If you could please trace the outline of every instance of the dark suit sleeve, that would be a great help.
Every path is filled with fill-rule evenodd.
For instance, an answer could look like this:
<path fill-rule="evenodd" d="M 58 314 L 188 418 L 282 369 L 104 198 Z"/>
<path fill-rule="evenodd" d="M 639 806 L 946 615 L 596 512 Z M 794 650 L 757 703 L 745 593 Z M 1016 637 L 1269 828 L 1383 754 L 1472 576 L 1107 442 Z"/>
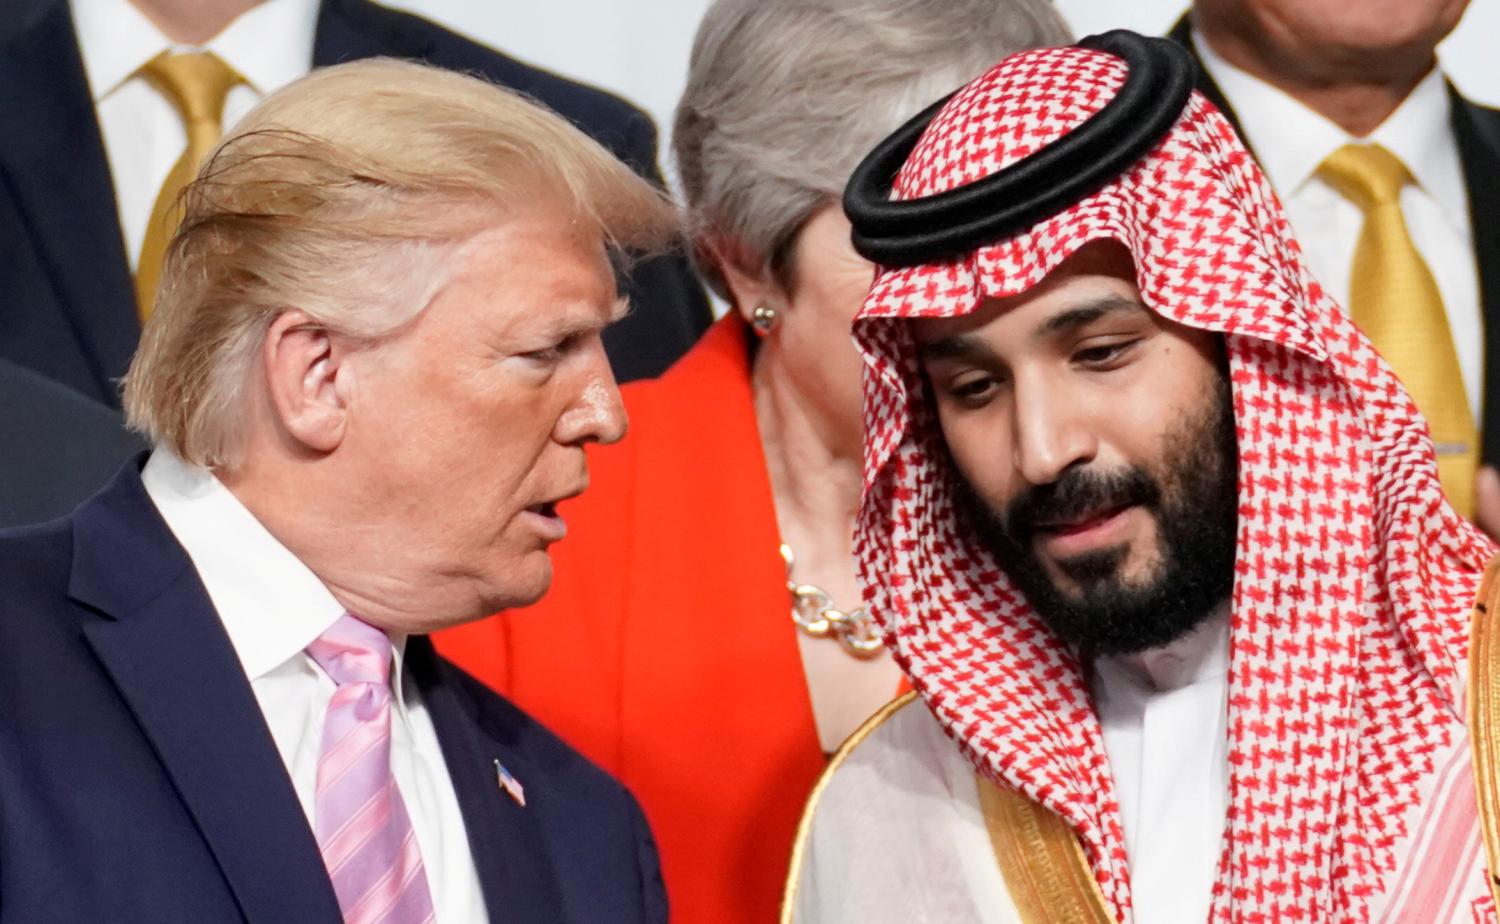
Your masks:
<path fill-rule="evenodd" d="M 669 919 L 669 907 L 657 848 L 648 824 L 638 804 L 632 797 L 630 803 L 631 818 L 637 841 L 643 903 L 641 920 L 647 924 L 666 924 Z"/>
<path fill-rule="evenodd" d="M 126 431 L 123 420 L 117 412 L 26 369 L 0 360 L 0 528 L 39 522 L 65 515 L 105 485 L 127 459 L 145 447 L 142 441 Z"/>

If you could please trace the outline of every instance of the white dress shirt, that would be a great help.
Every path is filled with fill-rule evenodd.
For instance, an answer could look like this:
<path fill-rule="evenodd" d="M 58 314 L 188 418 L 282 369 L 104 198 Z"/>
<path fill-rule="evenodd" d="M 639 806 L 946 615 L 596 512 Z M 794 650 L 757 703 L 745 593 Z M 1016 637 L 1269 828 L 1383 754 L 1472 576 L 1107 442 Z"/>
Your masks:
<path fill-rule="evenodd" d="M 1122 817 L 1130 874 L 1134 920 L 1138 924 L 1200 924 L 1207 921 L 1229 800 L 1227 713 L 1229 644 L 1227 608 L 1188 635 L 1164 647 L 1132 655 L 1098 659 L 1093 666 L 1092 688 Z"/>
<path fill-rule="evenodd" d="M 193 563 L 224 626 L 311 826 L 324 719 L 336 686 L 304 649 L 346 612 L 320 580 L 271 535 L 216 477 L 160 448 L 151 454 L 142 474 L 146 492 Z M 392 771 L 414 827 L 438 921 L 466 924 L 488 920 L 465 825 L 433 724 L 412 681 L 402 670 L 405 636 L 393 635 Z"/>
<path fill-rule="evenodd" d="M 1477 271 L 1465 180 L 1449 121 L 1451 104 L 1442 73 L 1436 69 L 1426 76 L 1391 115 L 1367 136 L 1358 139 L 1279 89 L 1226 62 L 1196 33 L 1193 42 L 1207 72 L 1222 90 L 1262 168 L 1286 208 L 1288 218 L 1315 277 L 1338 303 L 1347 308 L 1354 250 L 1363 221 L 1362 211 L 1316 175 L 1320 163 L 1347 142 L 1380 143 L 1403 162 L 1415 180 L 1401 192 L 1401 206 L 1412 240 L 1433 273 L 1446 309 L 1471 410 L 1480 420 L 1483 378 L 1483 333 Z"/>
<path fill-rule="evenodd" d="M 154 203 L 167 174 L 186 148 L 187 136 L 182 118 L 172 101 L 138 73 L 142 66 L 162 52 L 212 51 L 246 80 L 228 92 L 222 120 L 226 131 L 264 97 L 310 72 L 319 0 L 266 0 L 248 10 L 200 48 L 175 44 L 128 0 L 70 0 L 74 24 L 110 167 L 127 255 L 134 270 Z"/>

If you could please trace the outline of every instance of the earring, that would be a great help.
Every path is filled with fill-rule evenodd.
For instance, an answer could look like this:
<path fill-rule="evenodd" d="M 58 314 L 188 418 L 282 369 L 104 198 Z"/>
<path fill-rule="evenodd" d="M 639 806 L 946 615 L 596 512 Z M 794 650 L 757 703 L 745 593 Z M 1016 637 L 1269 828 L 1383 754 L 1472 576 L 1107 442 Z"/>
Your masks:
<path fill-rule="evenodd" d="M 763 303 L 756 306 L 752 311 L 751 324 L 757 334 L 763 337 L 770 333 L 779 323 L 779 313 L 773 308 Z"/>

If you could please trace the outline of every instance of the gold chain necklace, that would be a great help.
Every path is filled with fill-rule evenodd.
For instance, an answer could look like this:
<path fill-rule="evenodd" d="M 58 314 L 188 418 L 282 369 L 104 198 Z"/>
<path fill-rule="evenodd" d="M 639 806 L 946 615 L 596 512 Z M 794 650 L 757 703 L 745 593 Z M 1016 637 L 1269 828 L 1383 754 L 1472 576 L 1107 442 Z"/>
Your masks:
<path fill-rule="evenodd" d="M 816 585 L 797 583 L 792 577 L 795 558 L 790 547 L 784 543 L 780 545 L 780 553 L 786 564 L 788 589 L 792 603 L 791 613 L 794 623 L 801 632 L 816 638 L 834 637 L 845 651 L 856 658 L 869 659 L 879 655 L 883 648 L 883 642 L 871 616 L 866 607 L 860 606 L 846 612 L 835 608 L 831 596 Z"/>

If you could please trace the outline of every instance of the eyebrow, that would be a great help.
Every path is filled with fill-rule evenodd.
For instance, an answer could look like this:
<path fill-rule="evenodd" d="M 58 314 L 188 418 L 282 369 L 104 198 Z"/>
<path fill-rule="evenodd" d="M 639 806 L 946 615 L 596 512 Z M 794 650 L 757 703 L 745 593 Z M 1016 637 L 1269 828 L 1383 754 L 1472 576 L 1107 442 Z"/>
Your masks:
<path fill-rule="evenodd" d="M 1123 312 L 1144 312 L 1146 307 L 1137 300 L 1116 294 L 1110 294 L 1051 316 L 1033 333 L 1034 338 L 1052 335 L 1084 326 L 1108 315 Z"/>
<path fill-rule="evenodd" d="M 547 329 L 547 337 L 560 341 L 575 339 L 579 337 L 599 332 L 622 319 L 630 313 L 632 307 L 627 297 L 621 296 L 613 301 L 608 316 L 601 320 L 593 319 L 582 319 L 575 317 L 558 320 L 555 325 Z"/>
<path fill-rule="evenodd" d="M 1121 295 L 1109 294 L 1048 317 L 1032 334 L 1032 339 L 1039 339 L 1081 327 L 1112 314 L 1123 312 L 1145 312 L 1145 306 L 1137 300 Z M 973 334 L 957 334 L 939 338 L 919 346 L 919 361 L 931 361 L 971 359 L 991 352 L 981 339 Z"/>

